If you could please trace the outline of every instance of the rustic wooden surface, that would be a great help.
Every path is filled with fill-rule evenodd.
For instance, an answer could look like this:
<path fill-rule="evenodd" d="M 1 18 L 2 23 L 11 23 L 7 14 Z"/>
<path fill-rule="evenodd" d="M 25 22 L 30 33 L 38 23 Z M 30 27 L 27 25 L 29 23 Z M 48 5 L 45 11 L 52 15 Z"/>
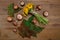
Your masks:
<path fill-rule="evenodd" d="M 6 19 L 7 15 L 7 11 L 5 9 L 7 8 L 8 4 L 14 2 L 16 4 L 18 4 L 19 0 L 0 0 L 0 40 L 60 40 L 60 0 L 27 0 L 29 2 L 33 2 L 35 4 L 40 4 L 45 11 L 46 9 L 49 13 L 48 20 L 49 18 L 49 24 L 45 26 L 45 28 L 42 32 L 37 35 L 37 38 L 32 37 L 31 39 L 25 38 L 24 39 L 17 34 L 16 35 L 13 31 L 12 33 L 12 30 L 8 30 L 5 28 L 10 27 L 14 27 L 12 24 L 7 22 Z M 24 1 L 26 2 L 26 0 Z"/>

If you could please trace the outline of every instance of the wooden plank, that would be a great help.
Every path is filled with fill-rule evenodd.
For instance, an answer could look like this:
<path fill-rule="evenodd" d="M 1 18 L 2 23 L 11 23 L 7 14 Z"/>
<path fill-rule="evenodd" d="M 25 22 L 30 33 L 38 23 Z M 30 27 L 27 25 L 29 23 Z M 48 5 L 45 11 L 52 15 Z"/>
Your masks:
<path fill-rule="evenodd" d="M 9 4 L 10 3 L 14 2 L 15 4 L 19 4 L 18 3 L 20 0 L 15 1 L 17 0 L 0 0 L 0 27 L 2 35 L 0 38 L 2 40 L 51 40 L 49 39 L 56 40 L 60 40 L 60 0 L 25 0 L 26 4 L 27 3 L 31 2 L 35 4 L 34 5 L 40 4 L 41 5 L 43 10 L 42 11 L 40 14 L 42 14 L 43 11 L 47 10 L 49 12 L 49 16 L 47 17 L 49 20 L 49 21 L 48 25 L 43 26 L 46 28 L 42 31 L 42 32 L 37 35 L 37 38 L 33 38 L 33 37 L 30 39 L 25 39 L 27 38 L 24 39 L 22 38 L 18 35 L 13 33 L 12 30 L 8 30 L 5 28 L 10 27 L 15 27 L 10 23 L 8 23 L 6 19 L 7 15 L 7 11 L 3 9 L 6 9 Z M 8 35 L 8 37 L 5 36 Z M 27 1 L 27 2 L 26 3 L 26 1 Z"/>

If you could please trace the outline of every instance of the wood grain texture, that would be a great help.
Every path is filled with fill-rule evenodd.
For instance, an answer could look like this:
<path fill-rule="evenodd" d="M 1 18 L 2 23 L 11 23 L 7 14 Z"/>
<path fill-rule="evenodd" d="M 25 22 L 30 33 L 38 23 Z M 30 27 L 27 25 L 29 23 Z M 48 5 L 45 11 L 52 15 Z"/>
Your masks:
<path fill-rule="evenodd" d="M 60 0 L 24 0 L 27 4 L 29 2 L 33 2 L 35 5 L 40 4 L 42 7 L 43 11 L 47 10 L 49 12 L 49 16 L 48 17 L 49 21 L 48 25 L 46 25 L 44 30 L 40 33 L 37 35 L 37 38 L 33 38 L 33 37 L 30 39 L 24 38 L 26 39 L 21 38 L 18 34 L 13 33 L 12 30 L 8 30 L 4 28 L 10 27 L 14 27 L 12 24 L 7 22 L 6 20 L 7 14 L 7 10 L 4 10 L 7 8 L 8 4 L 12 3 L 12 2 L 16 4 L 19 4 L 17 3 L 21 0 L 0 0 L 0 32 L 1 30 L 0 40 L 60 40 Z M 27 1 L 28 2 L 26 2 L 26 1 Z M 41 14 L 41 13 L 40 12 L 40 14 Z"/>

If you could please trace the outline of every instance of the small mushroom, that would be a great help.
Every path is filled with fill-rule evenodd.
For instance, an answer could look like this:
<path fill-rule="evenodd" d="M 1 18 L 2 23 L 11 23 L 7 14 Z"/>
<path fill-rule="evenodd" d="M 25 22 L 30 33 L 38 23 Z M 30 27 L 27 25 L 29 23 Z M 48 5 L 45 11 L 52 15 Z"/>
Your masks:
<path fill-rule="evenodd" d="M 43 16 L 48 17 L 48 11 L 44 11 L 43 14 Z"/>
<path fill-rule="evenodd" d="M 20 3 L 21 6 L 24 6 L 25 4 L 24 0 L 23 2 L 22 0 Z"/>
<path fill-rule="evenodd" d="M 14 26 L 17 26 L 18 24 L 16 20 L 15 20 L 12 22 Z"/>
<path fill-rule="evenodd" d="M 14 9 L 18 9 L 18 6 L 16 5 L 14 5 Z"/>
<path fill-rule="evenodd" d="M 18 20 L 22 20 L 22 15 L 21 14 L 17 14 L 17 18 Z"/>
<path fill-rule="evenodd" d="M 39 5 L 37 5 L 36 8 L 37 11 L 41 10 L 43 8 Z"/>
<path fill-rule="evenodd" d="M 35 22 L 37 22 L 35 18 L 34 18 L 32 22 L 35 24 L 37 23 Z"/>
<path fill-rule="evenodd" d="M 12 22 L 13 18 L 10 16 L 8 16 L 7 19 L 8 22 Z"/>
<path fill-rule="evenodd" d="M 16 27 L 15 29 L 14 27 L 13 32 L 15 32 L 16 34 L 17 31 Z"/>
<path fill-rule="evenodd" d="M 36 18 L 35 18 L 31 21 L 36 25 L 38 24 L 38 22 Z"/>

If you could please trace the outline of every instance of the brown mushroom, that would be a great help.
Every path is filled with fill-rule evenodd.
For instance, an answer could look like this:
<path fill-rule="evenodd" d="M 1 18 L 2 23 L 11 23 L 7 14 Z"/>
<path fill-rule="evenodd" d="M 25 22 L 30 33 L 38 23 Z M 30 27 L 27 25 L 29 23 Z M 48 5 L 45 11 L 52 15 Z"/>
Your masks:
<path fill-rule="evenodd" d="M 25 4 L 24 0 L 23 2 L 22 0 L 20 3 L 21 6 L 24 6 Z"/>
<path fill-rule="evenodd" d="M 41 10 L 43 8 L 39 5 L 37 5 L 36 8 L 37 11 Z"/>
<path fill-rule="evenodd" d="M 17 20 L 22 20 L 22 15 L 21 14 L 17 14 L 16 18 L 17 16 Z"/>
<path fill-rule="evenodd" d="M 16 27 L 15 29 L 14 27 L 13 32 L 15 32 L 16 34 L 17 31 Z"/>
<path fill-rule="evenodd" d="M 14 5 L 14 9 L 18 9 L 19 7 L 16 5 Z"/>
<path fill-rule="evenodd" d="M 36 18 L 35 18 L 31 21 L 36 25 L 38 24 L 38 22 Z"/>
<path fill-rule="evenodd" d="M 13 18 L 10 16 L 8 16 L 7 19 L 8 22 L 12 22 Z"/>
<path fill-rule="evenodd" d="M 48 15 L 48 11 L 44 11 L 43 14 L 43 16 L 47 17 Z"/>
<path fill-rule="evenodd" d="M 14 26 L 17 26 L 18 24 L 16 20 L 15 20 L 12 22 Z"/>

